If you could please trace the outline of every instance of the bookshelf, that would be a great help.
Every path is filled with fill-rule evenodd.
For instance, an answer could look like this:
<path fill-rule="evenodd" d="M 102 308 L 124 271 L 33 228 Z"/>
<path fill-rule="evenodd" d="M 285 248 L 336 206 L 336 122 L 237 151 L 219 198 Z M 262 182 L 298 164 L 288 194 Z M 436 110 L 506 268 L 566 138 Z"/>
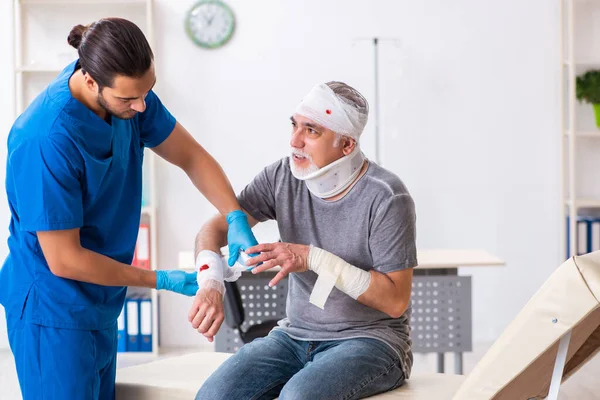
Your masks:
<path fill-rule="evenodd" d="M 600 28 L 600 0 L 561 0 L 561 102 L 562 106 L 561 125 L 561 147 L 562 151 L 561 170 L 561 242 L 563 247 L 562 259 L 577 253 L 579 233 L 577 221 L 579 216 L 594 215 L 600 212 L 600 181 L 595 177 L 600 169 L 600 128 L 596 124 L 592 105 L 580 102 L 576 99 L 576 77 L 590 70 L 600 70 L 600 42 L 595 39 Z"/>
<path fill-rule="evenodd" d="M 66 65 L 77 58 L 77 51 L 68 45 L 66 39 L 72 27 L 78 24 L 85 25 L 104 17 L 113 16 L 125 18 L 137 24 L 145 34 L 152 48 L 154 48 L 153 0 L 13 0 L 14 94 L 14 112 L 15 118 L 21 114 L 31 102 L 62 70 Z M 150 269 L 156 270 L 158 257 L 156 166 L 156 154 L 146 149 L 144 157 L 144 200 L 141 211 L 141 221 L 149 226 Z M 119 352 L 119 356 L 139 358 L 155 357 L 159 354 L 158 315 L 158 294 L 156 290 L 136 288 L 132 292 L 149 297 L 152 305 L 152 352 Z"/>

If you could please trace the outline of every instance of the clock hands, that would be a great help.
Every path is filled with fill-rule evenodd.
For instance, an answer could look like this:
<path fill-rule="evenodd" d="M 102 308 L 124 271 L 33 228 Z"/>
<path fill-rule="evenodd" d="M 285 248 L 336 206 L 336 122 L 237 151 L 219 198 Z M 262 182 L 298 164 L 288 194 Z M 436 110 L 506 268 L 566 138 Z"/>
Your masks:
<path fill-rule="evenodd" d="M 230 9 L 224 3 L 218 2 L 211 2 L 213 0 L 204 2 L 200 1 L 196 7 L 189 11 L 186 23 L 186 27 L 188 33 L 197 44 L 202 47 L 215 48 L 223 45 L 230 38 L 233 31 L 234 21 L 235 20 Z"/>
<path fill-rule="evenodd" d="M 200 13 L 203 19 L 209 27 L 210 26 L 211 26 L 214 19 L 215 19 L 217 12 L 217 10 L 209 9 L 208 9 L 205 11 Z"/>

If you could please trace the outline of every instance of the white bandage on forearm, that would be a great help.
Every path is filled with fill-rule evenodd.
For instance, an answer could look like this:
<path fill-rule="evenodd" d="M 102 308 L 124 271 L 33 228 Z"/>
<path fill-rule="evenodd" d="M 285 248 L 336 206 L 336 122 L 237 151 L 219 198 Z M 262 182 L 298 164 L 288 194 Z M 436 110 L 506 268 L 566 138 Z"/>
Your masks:
<path fill-rule="evenodd" d="M 228 266 L 224 257 L 212 251 L 206 250 L 202 250 L 196 258 L 196 270 L 198 273 L 197 278 L 199 289 L 208 288 L 212 288 L 217 290 L 223 294 L 225 289 L 223 281 L 234 282 L 241 276 L 242 272 L 248 270 L 248 267 L 237 262 L 231 267 Z"/>
<path fill-rule="evenodd" d="M 368 289 L 371 278 L 371 274 L 348 263 L 339 257 L 322 249 L 311 246 L 308 257 L 308 268 L 319 275 L 316 282 L 310 297 L 310 302 L 315 305 L 323 309 L 325 302 L 334 286 L 354 299 L 356 299 Z"/>
<path fill-rule="evenodd" d="M 225 291 L 224 280 L 224 262 L 221 256 L 214 252 L 207 250 L 202 250 L 196 258 L 197 283 L 198 282 L 199 289 L 214 289 L 218 291 L 223 295 Z"/>

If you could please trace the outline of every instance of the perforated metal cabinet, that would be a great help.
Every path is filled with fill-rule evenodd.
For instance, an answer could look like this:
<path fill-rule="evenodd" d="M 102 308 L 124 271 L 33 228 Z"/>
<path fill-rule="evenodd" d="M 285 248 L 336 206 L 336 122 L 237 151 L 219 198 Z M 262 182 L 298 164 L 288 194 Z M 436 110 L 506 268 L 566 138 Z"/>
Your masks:
<path fill-rule="evenodd" d="M 267 320 L 279 320 L 285 317 L 287 290 L 288 292 L 288 282 L 287 278 L 283 279 L 279 284 L 271 288 L 267 285 L 276 273 L 263 273 L 256 275 L 248 273 L 244 273 L 237 283 L 242 299 L 245 317 L 242 325 L 242 329 L 246 330 L 249 326 L 257 324 Z M 227 352 L 232 353 L 238 350 L 242 343 L 238 331 L 230 328 L 224 322 L 219 331 L 215 337 L 215 350 L 219 352 Z"/>
<path fill-rule="evenodd" d="M 458 353 L 472 350 L 471 287 L 471 278 L 467 276 L 445 275 L 446 276 L 432 275 L 423 276 L 417 275 L 413 277 L 411 335 L 413 343 L 413 353 L 440 353 L 451 352 Z M 244 274 L 237 282 L 242 298 L 245 315 L 244 329 L 251 325 L 270 319 L 282 319 L 285 315 L 285 304 L 287 292 L 287 279 L 282 280 L 275 288 L 269 288 L 268 283 L 275 274 L 262 274 L 258 275 Z M 234 353 L 242 344 L 239 334 L 224 323 L 215 338 L 216 351 Z"/>
<path fill-rule="evenodd" d="M 411 336 L 413 343 L 412 348 L 414 353 L 427 353 L 464 352 L 472 350 L 471 277 L 467 276 L 414 276 L 411 297 L 412 301 Z"/>

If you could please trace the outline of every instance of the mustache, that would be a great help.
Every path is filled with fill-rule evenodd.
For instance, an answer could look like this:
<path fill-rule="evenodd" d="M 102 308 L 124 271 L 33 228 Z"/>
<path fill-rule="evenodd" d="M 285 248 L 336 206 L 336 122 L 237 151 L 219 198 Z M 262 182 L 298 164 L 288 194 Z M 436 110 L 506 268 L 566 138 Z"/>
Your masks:
<path fill-rule="evenodd" d="M 295 149 L 291 149 L 292 155 L 295 155 L 306 158 L 310 161 L 312 161 L 312 159 L 311 155 L 300 150 Z"/>

